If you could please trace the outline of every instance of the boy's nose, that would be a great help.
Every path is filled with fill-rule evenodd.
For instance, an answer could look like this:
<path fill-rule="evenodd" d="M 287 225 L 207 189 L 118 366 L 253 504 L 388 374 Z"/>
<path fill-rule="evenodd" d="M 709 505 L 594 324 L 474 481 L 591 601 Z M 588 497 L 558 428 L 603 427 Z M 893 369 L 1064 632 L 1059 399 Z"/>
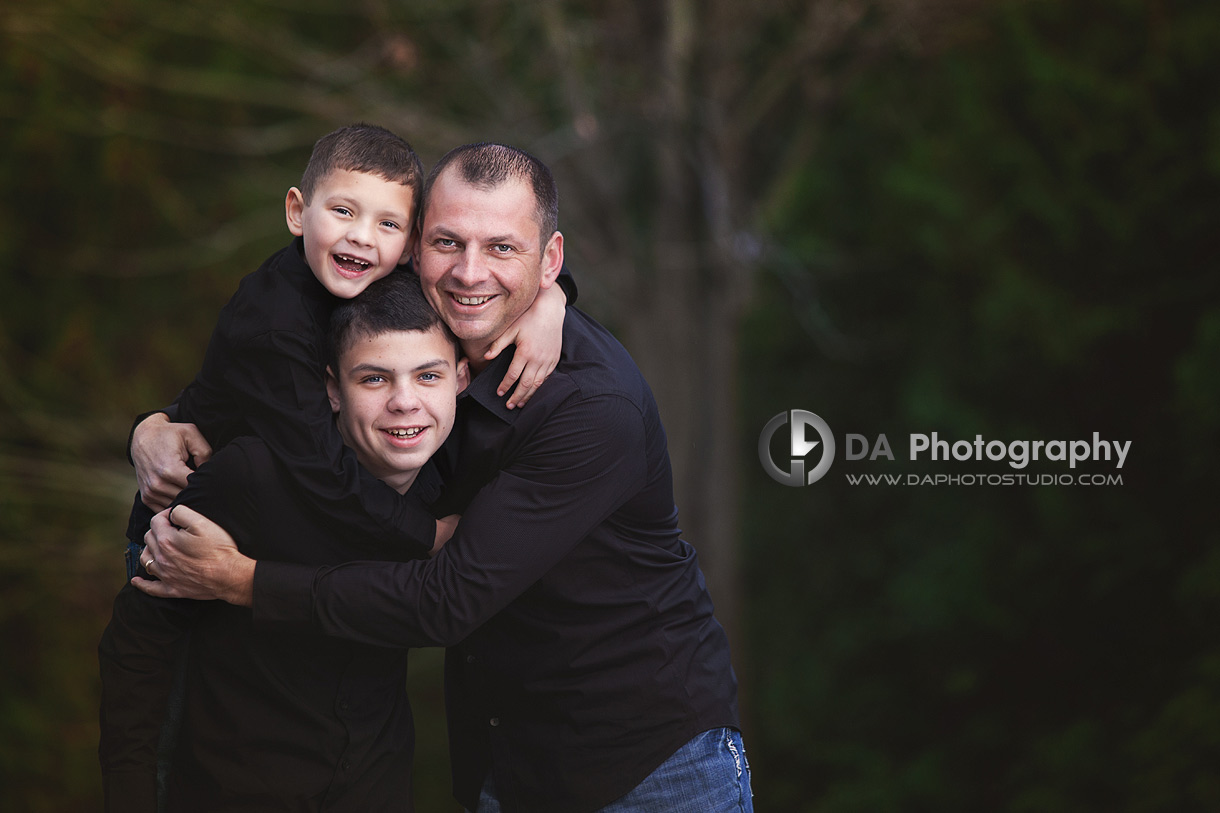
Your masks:
<path fill-rule="evenodd" d="M 372 245 L 372 229 L 369 224 L 359 221 L 355 221 L 350 226 L 347 235 L 348 241 L 358 245 L 367 246 Z"/>
<path fill-rule="evenodd" d="M 415 411 L 419 406 L 420 402 L 413 388 L 409 386 L 400 386 L 395 388 L 386 406 L 390 411 L 404 413 Z"/>

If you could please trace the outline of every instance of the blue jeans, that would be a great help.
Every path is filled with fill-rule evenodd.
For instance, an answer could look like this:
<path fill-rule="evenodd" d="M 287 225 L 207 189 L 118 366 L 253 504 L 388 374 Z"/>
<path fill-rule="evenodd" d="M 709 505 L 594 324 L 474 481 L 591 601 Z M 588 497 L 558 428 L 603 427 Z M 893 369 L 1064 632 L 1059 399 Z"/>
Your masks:
<path fill-rule="evenodd" d="M 679 749 L 631 791 L 603 808 L 598 813 L 731 813 L 753 813 L 750 770 L 740 733 L 733 729 L 721 728 L 707 731 L 695 737 Z M 494 786 L 489 775 L 480 797 L 477 813 L 501 813 L 500 805 L 494 794 Z"/>

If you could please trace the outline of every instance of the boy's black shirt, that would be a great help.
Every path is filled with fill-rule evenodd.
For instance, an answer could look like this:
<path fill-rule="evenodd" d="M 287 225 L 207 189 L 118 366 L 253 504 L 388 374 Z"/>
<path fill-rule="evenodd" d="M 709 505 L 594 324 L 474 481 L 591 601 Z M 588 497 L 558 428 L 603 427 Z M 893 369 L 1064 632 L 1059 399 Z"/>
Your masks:
<path fill-rule="evenodd" d="M 345 523 L 355 544 L 400 544 L 409 556 L 425 556 L 435 543 L 435 517 L 417 497 L 400 495 L 360 466 L 353 451 L 345 446 L 337 429 L 325 389 L 329 318 L 338 301 L 314 276 L 303 256 L 303 240 L 298 237 L 242 280 L 236 293 L 220 312 L 199 373 L 165 412 L 174 422 L 195 423 L 214 450 L 240 435 L 261 437 L 278 459 L 285 463 L 300 491 L 315 501 L 328 516 Z M 153 514 L 136 494 L 129 522 L 128 539 L 140 544 Z M 570 304 L 575 302 L 579 291 L 565 265 L 558 281 Z M 408 263 L 392 273 L 414 273 Z M 134 427 L 151 412 L 137 417 Z"/>
<path fill-rule="evenodd" d="M 102 686 L 100 755 L 107 810 L 151 813 L 155 809 L 157 748 L 182 645 L 188 644 L 182 724 L 170 769 L 170 810 L 269 809 L 357 811 L 409 810 L 414 729 L 405 689 L 406 651 L 358 644 L 318 634 L 269 634 L 252 627 L 251 610 L 222 603 L 154 598 L 127 584 L 116 598 L 113 615 L 99 646 Z M 193 475 L 179 499 L 223 526 L 247 554 L 315 564 L 398 558 L 403 548 L 385 545 L 369 548 L 350 545 L 343 526 L 298 493 L 289 474 L 260 439 L 247 437 L 231 441 Z M 431 462 L 421 470 L 409 493 L 429 502 L 438 494 L 440 480 Z"/>
<path fill-rule="evenodd" d="M 239 435 L 259 436 L 289 471 L 297 487 L 331 517 L 346 524 L 355 543 L 403 545 L 409 555 L 425 555 L 435 542 L 435 519 L 418 497 L 400 495 L 359 465 L 354 451 L 345 446 L 334 421 L 325 387 L 329 318 L 338 300 L 317 280 L 303 258 L 303 240 L 296 238 L 241 281 L 238 290 L 220 312 L 199 372 L 167 411 L 173 421 L 195 423 L 215 451 Z M 137 495 L 127 533 L 130 540 L 141 542 L 152 514 Z M 411 273 L 403 267 L 393 273 Z"/>
<path fill-rule="evenodd" d="M 683 744 L 707 729 L 738 726 L 736 686 L 726 634 L 717 621 L 694 548 L 680 537 L 665 434 L 651 390 L 624 348 L 601 326 L 574 307 L 567 310 L 562 355 L 553 374 L 524 409 L 507 410 L 495 390 L 510 360 L 497 357 L 460 396 L 452 436 L 435 458 L 446 485 L 437 510 L 463 515 L 454 536 L 433 559 L 398 563 L 348 563 L 328 568 L 259 558 L 254 577 L 254 620 L 269 630 L 318 631 L 373 645 L 450 645 L 446 658 L 446 703 L 455 797 L 473 811 L 490 768 L 503 811 L 574 813 L 597 810 L 632 789 Z"/>

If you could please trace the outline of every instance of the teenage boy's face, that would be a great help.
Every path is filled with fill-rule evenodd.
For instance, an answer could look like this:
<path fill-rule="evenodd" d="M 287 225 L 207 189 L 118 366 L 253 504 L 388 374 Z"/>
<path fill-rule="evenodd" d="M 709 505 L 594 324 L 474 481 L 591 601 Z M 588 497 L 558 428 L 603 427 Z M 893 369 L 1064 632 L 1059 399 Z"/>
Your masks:
<path fill-rule="evenodd" d="M 328 369 L 327 387 L 332 408 L 337 414 L 340 433 L 366 469 L 401 492 L 406 492 L 419 470 L 444 442 L 453 427 L 457 395 L 469 383 L 466 360 L 458 360 L 453 341 L 439 329 L 424 331 L 391 331 L 375 336 L 359 336 L 340 358 L 338 372 Z"/>
<path fill-rule="evenodd" d="M 307 205 L 299 188 L 290 188 L 286 201 L 286 217 L 290 233 L 304 238 L 305 258 L 314 275 L 332 295 L 345 299 L 353 298 L 374 281 L 385 276 L 409 257 L 412 249 L 414 200 L 411 188 L 369 173 L 335 170 L 328 174 L 315 189 L 311 200 Z"/>

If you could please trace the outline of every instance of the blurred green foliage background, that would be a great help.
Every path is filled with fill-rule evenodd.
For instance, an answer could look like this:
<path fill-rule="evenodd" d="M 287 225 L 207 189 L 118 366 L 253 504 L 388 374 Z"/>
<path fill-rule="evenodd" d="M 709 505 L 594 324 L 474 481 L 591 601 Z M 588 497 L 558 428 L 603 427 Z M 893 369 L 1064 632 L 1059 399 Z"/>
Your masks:
<path fill-rule="evenodd" d="M 167 402 L 195 371 L 215 315 L 241 277 L 287 240 L 280 207 L 317 137 L 340 124 L 369 119 L 406 135 L 429 164 L 452 145 L 487 138 L 534 150 L 557 170 L 570 263 L 581 285 L 581 305 L 619 332 L 657 389 L 673 448 L 684 527 L 704 559 L 720 613 L 732 631 L 759 811 L 1179 811 L 1220 810 L 1220 567 L 1213 459 L 1220 447 L 1220 11 L 1208 0 L 871 0 L 724 2 L 390 2 L 321 3 L 8 0 L 0 19 L 0 631 L 0 798 L 5 811 L 78 811 L 98 808 L 96 643 L 122 579 L 122 530 L 135 481 L 122 451 L 132 415 Z M 937 431 L 943 439 L 1130 439 L 1121 486 L 850 486 L 846 473 L 1004 473 L 1005 464 L 908 461 L 907 435 Z M 759 433 L 771 416 L 793 407 L 818 412 L 838 434 L 886 435 L 897 460 L 842 460 L 814 487 L 787 489 L 767 478 L 756 459 Z M 419 718 L 419 809 L 450 810 L 437 652 L 413 653 L 412 694 Z M 1062 464 L 1040 463 L 1024 473 L 1069 473 Z M 1072 472 L 1116 472 L 1106 463 Z"/>

